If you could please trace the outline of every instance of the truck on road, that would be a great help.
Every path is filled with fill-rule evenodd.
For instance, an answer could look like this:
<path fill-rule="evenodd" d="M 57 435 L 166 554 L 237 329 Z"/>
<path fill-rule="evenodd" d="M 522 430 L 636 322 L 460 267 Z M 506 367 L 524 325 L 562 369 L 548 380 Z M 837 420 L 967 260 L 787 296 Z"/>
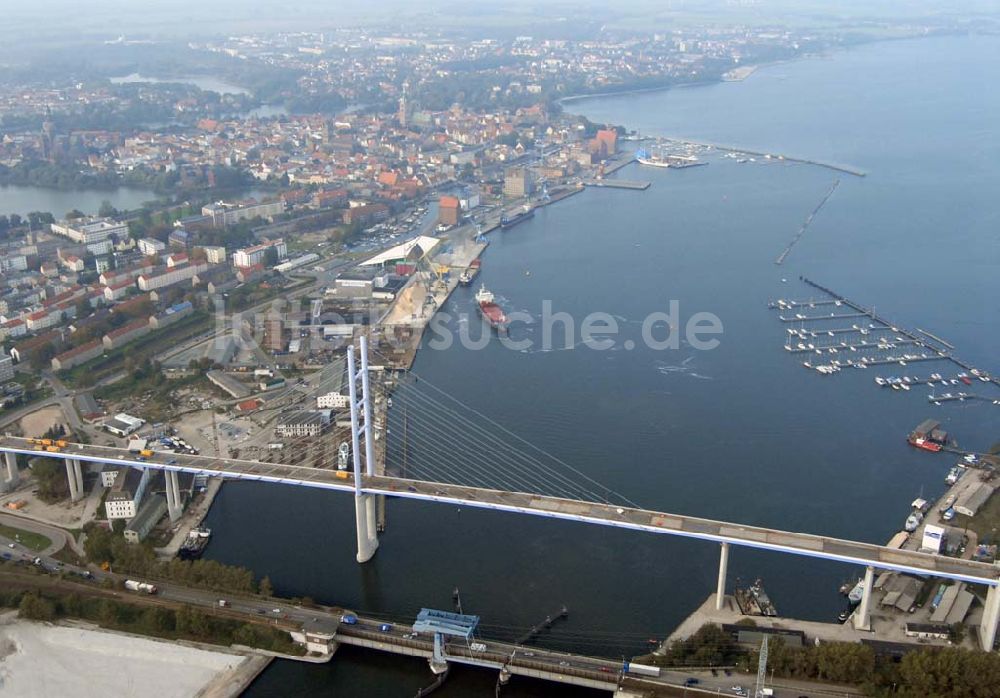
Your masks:
<path fill-rule="evenodd" d="M 152 595 L 157 593 L 157 587 L 154 585 L 149 583 L 141 582 L 134 580 L 125 580 L 124 587 L 128 590 L 140 593 L 143 593 Z"/>
<path fill-rule="evenodd" d="M 637 664 L 629 662 L 626 662 L 624 666 L 625 672 L 637 675 L 656 677 L 660 677 L 660 667 Z"/>

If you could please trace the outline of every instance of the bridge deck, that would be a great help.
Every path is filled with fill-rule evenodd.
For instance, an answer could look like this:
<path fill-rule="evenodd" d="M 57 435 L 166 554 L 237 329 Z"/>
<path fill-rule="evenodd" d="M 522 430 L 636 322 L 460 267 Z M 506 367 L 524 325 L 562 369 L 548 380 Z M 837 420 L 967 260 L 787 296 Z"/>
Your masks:
<path fill-rule="evenodd" d="M 798 532 L 793 532 L 607 504 L 417 480 L 379 476 L 362 476 L 362 492 L 469 506 L 706 540 L 900 571 L 991 585 L 1000 585 L 1000 567 L 989 564 Z M 355 488 L 353 478 L 342 479 L 336 470 L 211 457 L 160 453 L 145 461 L 138 461 L 137 455 L 122 449 L 72 443 L 57 453 L 50 453 L 25 439 L 3 436 L 0 440 L 0 451 L 39 456 L 151 468 L 353 492 Z"/>

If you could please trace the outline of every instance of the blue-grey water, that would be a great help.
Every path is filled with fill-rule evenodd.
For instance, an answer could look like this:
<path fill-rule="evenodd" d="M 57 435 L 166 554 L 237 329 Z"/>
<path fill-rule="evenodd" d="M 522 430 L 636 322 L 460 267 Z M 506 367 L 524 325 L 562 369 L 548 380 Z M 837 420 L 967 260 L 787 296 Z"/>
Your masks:
<path fill-rule="evenodd" d="M 783 349 L 785 327 L 766 306 L 769 298 L 817 296 L 797 280 L 803 273 L 907 326 L 924 328 L 955 343 L 957 354 L 993 372 L 997 367 L 1000 240 L 994 198 L 1000 178 L 999 96 L 988 79 L 1000 70 L 1000 42 L 996 38 L 954 37 L 878 44 L 762 69 L 742 83 L 582 101 L 571 106 L 593 120 L 623 124 L 651 135 L 682 136 L 849 164 L 869 172 L 863 179 L 789 162 L 715 159 L 706 167 L 671 172 L 631 166 L 620 176 L 652 180 L 649 191 L 590 191 L 540 211 L 532 220 L 492 237 L 480 278 L 507 306 L 539 316 L 543 299 L 578 318 L 599 310 L 619 318 L 631 338 L 642 318 L 679 300 L 682 323 L 696 311 L 714 312 L 725 325 L 720 346 L 714 351 L 633 349 L 513 352 L 494 343 L 482 350 L 421 351 L 414 368 L 423 378 L 645 507 L 879 542 L 899 530 L 913 497 L 940 493 L 949 458 L 915 451 L 903 439 L 920 420 L 935 416 L 966 446 L 983 449 L 998 439 L 999 409 L 986 402 L 934 407 L 920 388 L 907 393 L 877 389 L 872 378 L 901 370 L 847 370 L 829 378 L 807 370 Z M 268 574 L 282 595 L 303 595 L 404 621 L 423 606 L 450 608 L 452 587 L 460 586 L 466 611 L 481 615 L 488 634 L 508 637 L 566 603 L 572 614 L 545 642 L 613 657 L 642 651 L 648 637 L 662 637 L 714 591 L 718 550 L 709 544 L 466 509 L 393 501 L 378 555 L 364 567 L 354 562 L 353 509 L 349 496 L 237 482 L 226 486 L 206 520 L 215 533 L 209 556 Z M 323 667 L 277 662 L 251 687 L 249 695 L 408 695 L 431 678 L 421 663 L 344 650 Z M 739 549 L 731 555 L 730 582 L 761 576 L 783 616 L 831 620 L 842 604 L 836 587 L 857 571 L 847 566 Z M 495 676 L 465 669 L 452 676 L 441 695 L 492 695 Z M 842 183 L 781 268 L 772 262 L 838 176 Z M 513 681 L 503 695 L 582 695 L 526 681 Z M 471 311 L 471 291 L 459 290 L 445 308 L 453 313 Z M 936 365 L 904 369 L 912 375 L 956 369 Z M 533 325 L 514 328 L 521 338 L 538 331 Z"/>
<path fill-rule="evenodd" d="M 123 210 L 140 208 L 144 202 L 157 200 L 157 194 L 151 190 L 132 187 L 119 187 L 112 189 L 73 189 L 63 190 L 30 185 L 0 185 L 0 216 L 15 213 L 23 216 L 30 212 L 50 212 L 57 218 L 62 218 L 66 213 L 76 209 L 88 214 L 96 214 L 105 200 L 110 201 L 114 207 Z"/>
<path fill-rule="evenodd" d="M 136 73 L 125 76 L 110 78 L 110 82 L 114 84 L 122 84 L 145 83 L 149 84 L 168 83 L 173 83 L 193 85 L 201 90 L 215 92 L 221 95 L 233 94 L 242 95 L 250 94 L 249 90 L 219 78 L 211 76 L 184 76 L 172 78 L 161 78 L 146 76 Z"/>

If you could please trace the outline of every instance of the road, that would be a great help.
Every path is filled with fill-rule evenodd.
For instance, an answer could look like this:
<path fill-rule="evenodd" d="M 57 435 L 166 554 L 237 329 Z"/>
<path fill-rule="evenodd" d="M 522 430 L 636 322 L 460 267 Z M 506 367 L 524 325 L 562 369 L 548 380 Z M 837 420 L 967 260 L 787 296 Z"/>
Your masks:
<path fill-rule="evenodd" d="M 25 547 L 15 543 L 14 549 L 20 552 L 48 556 L 54 554 L 68 545 L 78 554 L 82 553 L 70 535 L 61 529 L 21 517 L 5 513 L 0 513 L 0 524 L 31 532 L 47 537 L 52 543 L 44 550 L 35 552 Z M 13 541 L 0 536 L 0 541 L 8 549 Z"/>

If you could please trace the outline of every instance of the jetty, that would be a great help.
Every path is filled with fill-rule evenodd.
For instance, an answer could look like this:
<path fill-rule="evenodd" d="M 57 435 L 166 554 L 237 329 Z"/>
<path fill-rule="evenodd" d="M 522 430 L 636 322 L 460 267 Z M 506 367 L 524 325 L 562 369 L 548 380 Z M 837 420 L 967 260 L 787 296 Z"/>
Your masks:
<path fill-rule="evenodd" d="M 800 227 L 797 233 L 781 253 L 775 260 L 776 265 L 782 265 L 789 254 L 802 237 L 816 216 L 831 197 L 836 190 L 840 183 L 839 177 L 826 194 L 817 205 L 810 213 Z"/>
<path fill-rule="evenodd" d="M 646 190 L 651 186 L 651 182 L 647 181 L 622 180 L 616 179 L 610 180 L 606 179 L 592 179 L 583 181 L 584 185 L 588 187 L 613 188 L 635 190 Z"/>

